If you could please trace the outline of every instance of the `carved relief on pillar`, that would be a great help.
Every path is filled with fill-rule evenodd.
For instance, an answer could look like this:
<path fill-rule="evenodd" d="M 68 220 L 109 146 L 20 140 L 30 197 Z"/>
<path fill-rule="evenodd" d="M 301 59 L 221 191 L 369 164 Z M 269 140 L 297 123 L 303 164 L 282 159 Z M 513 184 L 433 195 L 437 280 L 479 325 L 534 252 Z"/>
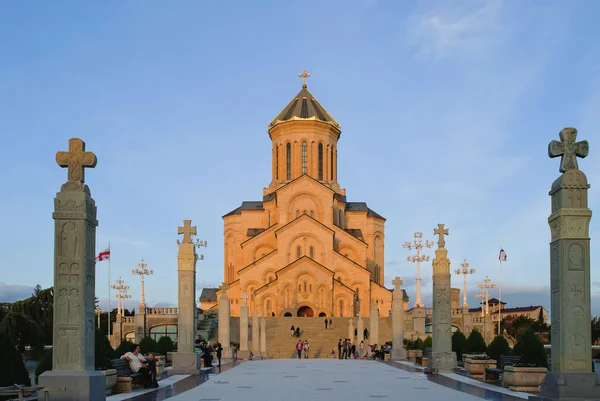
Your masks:
<path fill-rule="evenodd" d="M 59 249 L 58 251 L 60 258 L 65 259 L 75 259 L 79 257 L 78 246 L 81 240 L 81 233 L 76 227 L 75 223 L 71 221 L 66 221 L 62 226 L 60 233 Z"/>
<path fill-rule="evenodd" d="M 80 363 L 80 354 L 81 344 L 79 336 L 79 329 L 61 329 L 59 331 L 57 361 L 62 368 L 65 365 L 76 365 Z"/>

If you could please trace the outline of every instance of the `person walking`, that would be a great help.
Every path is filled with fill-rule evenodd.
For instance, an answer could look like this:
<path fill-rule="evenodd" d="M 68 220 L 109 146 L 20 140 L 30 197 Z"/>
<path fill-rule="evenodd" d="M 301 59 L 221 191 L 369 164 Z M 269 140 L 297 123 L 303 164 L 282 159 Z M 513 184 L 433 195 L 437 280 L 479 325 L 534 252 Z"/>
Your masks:
<path fill-rule="evenodd" d="M 300 326 L 296 327 L 295 336 L 299 338 L 300 336 L 300 327 L 298 327 Z"/>
<path fill-rule="evenodd" d="M 299 360 L 300 358 L 301 360 L 303 347 L 302 340 L 299 339 L 296 345 L 296 349 L 298 357 Z"/>
<path fill-rule="evenodd" d="M 333 324 L 332 319 L 329 319 L 329 325 L 330 329 L 334 330 L 333 329 L 332 322 Z"/>
<path fill-rule="evenodd" d="M 365 340 L 368 340 L 368 337 L 369 333 L 367 328 L 364 328 L 363 332 L 363 336 Z"/>
<path fill-rule="evenodd" d="M 359 345 L 359 358 L 362 359 L 364 354 L 364 341 L 361 341 Z"/>
<path fill-rule="evenodd" d="M 338 342 L 338 346 L 337 344 L 338 350 L 338 359 L 341 359 L 342 351 L 342 342 L 341 337 Z"/>
<path fill-rule="evenodd" d="M 344 339 L 343 345 L 342 348 L 342 354 L 341 359 L 347 359 L 348 347 L 348 343 L 347 339 Z"/>
<path fill-rule="evenodd" d="M 295 328 L 293 324 L 290 329 L 291 333 L 291 336 L 294 336 L 295 334 Z"/>
<path fill-rule="evenodd" d="M 221 364 L 222 350 L 223 350 L 222 345 L 219 343 L 217 343 L 216 350 L 216 354 L 218 361 L 218 365 L 220 368 Z"/>
<path fill-rule="evenodd" d="M 327 331 L 328 325 L 328 320 L 326 317 L 324 321 L 325 328 Z"/>
<path fill-rule="evenodd" d="M 308 340 L 307 339 L 304 343 L 304 358 L 307 359 L 309 359 L 308 358 L 310 347 Z"/>

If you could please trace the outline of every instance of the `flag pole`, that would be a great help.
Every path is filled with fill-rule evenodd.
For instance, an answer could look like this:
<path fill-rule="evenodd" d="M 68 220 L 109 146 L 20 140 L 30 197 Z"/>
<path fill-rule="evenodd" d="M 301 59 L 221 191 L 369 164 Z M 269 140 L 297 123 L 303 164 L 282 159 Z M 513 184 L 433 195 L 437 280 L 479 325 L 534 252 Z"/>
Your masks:
<path fill-rule="evenodd" d="M 108 266 L 108 319 L 107 317 L 108 323 L 108 338 L 110 342 L 111 330 L 111 320 L 110 299 L 110 262 L 111 258 L 110 251 L 110 239 L 108 247 L 109 251 Z"/>

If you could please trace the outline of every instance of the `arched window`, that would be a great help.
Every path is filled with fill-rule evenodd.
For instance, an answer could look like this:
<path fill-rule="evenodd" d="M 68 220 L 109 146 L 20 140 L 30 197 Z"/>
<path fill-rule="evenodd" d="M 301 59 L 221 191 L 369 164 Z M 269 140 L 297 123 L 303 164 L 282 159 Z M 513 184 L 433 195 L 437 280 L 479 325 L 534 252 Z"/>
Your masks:
<path fill-rule="evenodd" d="M 340 299 L 339 302 L 339 315 L 340 317 L 343 316 L 344 303 L 342 299 Z"/>
<path fill-rule="evenodd" d="M 299 217 L 299 210 L 296 210 L 296 217 Z"/>
<path fill-rule="evenodd" d="M 298 284 L 298 292 L 301 292 L 302 290 L 301 284 Z"/>
<path fill-rule="evenodd" d="M 338 209 L 338 226 L 341 228 L 343 228 L 342 219 L 342 213 L 341 209 Z"/>
<path fill-rule="evenodd" d="M 333 168 L 334 164 L 333 157 L 334 151 L 333 153 L 333 148 L 332 146 L 330 153 L 330 179 L 332 182 L 333 178 Z"/>
<path fill-rule="evenodd" d="M 303 142 L 302 145 L 302 174 L 306 174 L 307 172 L 307 142 Z"/>
<path fill-rule="evenodd" d="M 287 143 L 286 148 L 286 179 L 289 180 L 291 179 L 291 157 L 292 159 L 291 150 L 291 143 Z"/>
<path fill-rule="evenodd" d="M 312 284 L 309 284 L 309 292 L 313 293 L 312 292 Z"/>
<path fill-rule="evenodd" d="M 296 254 L 297 259 L 299 259 L 301 256 L 301 248 L 302 247 L 298 246 L 297 245 Z"/>
<path fill-rule="evenodd" d="M 309 251 L 309 257 L 312 259 L 314 256 L 314 250 L 313 246 L 310 246 Z"/>
<path fill-rule="evenodd" d="M 323 144 L 319 143 L 318 148 L 318 178 L 319 180 L 323 180 Z"/>
<path fill-rule="evenodd" d="M 305 280 L 304 285 L 304 292 L 307 292 L 307 283 Z"/>
<path fill-rule="evenodd" d="M 276 179 L 279 180 L 279 148 L 276 148 L 276 163 L 275 161 L 276 169 Z"/>
<path fill-rule="evenodd" d="M 310 217 L 313 217 L 314 219 L 314 211 L 312 210 L 310 210 Z"/>

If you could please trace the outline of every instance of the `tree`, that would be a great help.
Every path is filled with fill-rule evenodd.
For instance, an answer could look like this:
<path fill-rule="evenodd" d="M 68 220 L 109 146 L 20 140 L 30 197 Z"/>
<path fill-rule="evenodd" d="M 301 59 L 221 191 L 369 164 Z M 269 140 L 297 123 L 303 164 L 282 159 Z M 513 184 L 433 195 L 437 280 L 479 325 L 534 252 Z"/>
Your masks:
<path fill-rule="evenodd" d="M 600 340 L 600 316 L 596 316 L 592 318 L 591 323 L 591 328 L 592 344 L 597 344 Z"/>
<path fill-rule="evenodd" d="M 172 352 L 174 349 L 174 344 L 172 340 L 169 336 L 164 336 L 160 337 L 157 343 L 157 352 L 161 355 L 165 355 L 165 357 L 168 352 Z"/>
<path fill-rule="evenodd" d="M 142 338 L 139 344 L 141 354 L 146 355 L 150 352 L 156 352 L 157 350 L 157 343 L 152 337 L 148 336 Z"/>
<path fill-rule="evenodd" d="M 467 340 L 466 336 L 459 330 L 458 330 L 452 334 L 452 351 L 456 353 L 457 357 L 457 361 L 462 359 L 463 348 Z"/>
<path fill-rule="evenodd" d="M 532 329 L 528 329 L 522 336 L 516 344 L 513 350 L 513 355 L 521 355 L 520 363 L 524 364 L 533 365 L 540 367 L 548 367 L 547 355 L 543 345 L 540 339 Z"/>
<path fill-rule="evenodd" d="M 96 369 L 104 370 L 111 366 L 108 360 L 117 358 L 113 349 L 110 344 L 110 342 L 106 336 L 102 335 L 101 331 L 97 329 L 95 333 L 95 365 Z"/>
<path fill-rule="evenodd" d="M 15 342 L 10 338 L 0 335 L 0 355 L 3 355 L 0 359 L 0 380 L 0 387 L 5 386 L 10 386 L 14 384 L 18 384 L 27 386 L 31 385 L 29 374 L 26 369 L 22 358 L 20 354 L 17 350 Z"/>
<path fill-rule="evenodd" d="M 470 334 L 463 348 L 462 353 L 464 354 L 483 353 L 487 351 L 487 346 L 481 334 L 477 329 L 473 329 Z"/>
<path fill-rule="evenodd" d="M 508 355 L 510 352 L 510 347 L 506 339 L 501 335 L 495 337 L 488 347 L 486 354 L 492 359 L 499 360 L 501 355 Z"/>

